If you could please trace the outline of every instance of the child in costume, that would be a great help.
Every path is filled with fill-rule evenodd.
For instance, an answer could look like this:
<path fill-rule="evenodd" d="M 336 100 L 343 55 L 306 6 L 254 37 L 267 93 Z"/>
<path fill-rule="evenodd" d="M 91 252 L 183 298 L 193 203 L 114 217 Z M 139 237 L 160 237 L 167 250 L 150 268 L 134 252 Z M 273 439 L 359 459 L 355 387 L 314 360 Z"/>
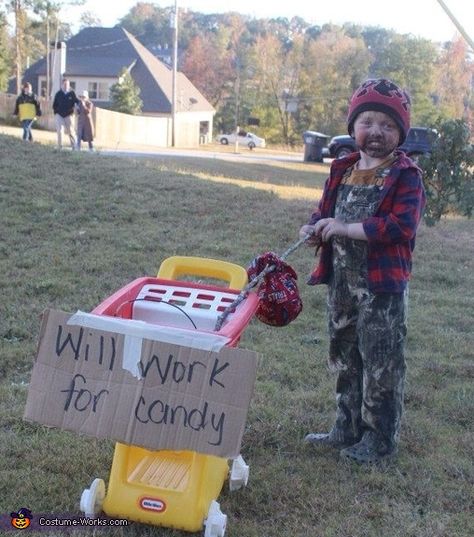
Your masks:
<path fill-rule="evenodd" d="M 337 409 L 334 425 L 328 433 L 313 433 L 306 436 L 306 442 L 315 445 L 324 445 L 341 449 L 340 456 L 362 463 L 377 462 L 396 453 L 399 439 L 406 367 L 404 354 L 408 289 L 416 232 L 426 202 L 420 168 L 397 147 L 405 140 L 410 124 L 410 99 L 407 93 L 386 78 L 365 81 L 352 95 L 348 115 L 348 133 L 354 137 L 359 151 L 342 159 L 334 160 L 318 207 L 307 224 L 301 228 L 300 235 L 313 234 L 308 244 L 321 246 L 320 260 L 308 283 L 328 285 L 329 364 L 337 371 L 336 394 Z"/>

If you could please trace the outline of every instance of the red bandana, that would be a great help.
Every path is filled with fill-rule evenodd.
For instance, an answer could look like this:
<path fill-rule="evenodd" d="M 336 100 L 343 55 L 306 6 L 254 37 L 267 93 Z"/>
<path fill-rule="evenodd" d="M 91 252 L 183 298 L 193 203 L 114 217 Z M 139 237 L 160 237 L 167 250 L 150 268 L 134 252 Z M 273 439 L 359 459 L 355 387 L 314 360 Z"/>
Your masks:
<path fill-rule="evenodd" d="M 254 259 L 247 270 L 249 281 L 254 279 L 269 265 L 274 265 L 276 268 L 265 276 L 257 292 L 260 302 L 259 306 L 256 312 L 257 318 L 264 323 L 274 326 L 284 326 L 288 324 L 298 316 L 302 309 L 302 303 L 296 283 L 297 275 L 294 269 L 280 259 L 272 252 L 268 252 Z"/>

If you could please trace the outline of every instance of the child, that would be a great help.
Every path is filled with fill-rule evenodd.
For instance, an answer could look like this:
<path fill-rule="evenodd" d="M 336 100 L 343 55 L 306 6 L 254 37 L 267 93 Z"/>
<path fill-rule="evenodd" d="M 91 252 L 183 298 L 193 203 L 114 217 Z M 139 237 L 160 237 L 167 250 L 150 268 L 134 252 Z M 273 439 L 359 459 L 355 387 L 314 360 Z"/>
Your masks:
<path fill-rule="evenodd" d="M 301 227 L 300 235 L 313 234 L 308 244 L 321 245 L 320 260 L 308 283 L 312 285 L 326 283 L 328 287 L 329 364 L 337 371 L 336 395 L 337 409 L 335 422 L 330 432 L 308 434 L 304 441 L 312 444 L 341 448 L 340 456 L 362 463 L 374 463 L 394 454 L 398 444 L 402 412 L 405 371 L 404 345 L 406 334 L 406 316 L 408 285 L 416 232 L 425 202 L 425 196 L 420 169 L 397 147 L 403 143 L 410 125 L 410 99 L 406 93 L 388 79 L 367 80 L 355 92 L 350 101 L 348 117 L 348 133 L 354 137 L 359 151 L 333 162 L 318 208 L 313 214 L 308 225 Z"/>
<path fill-rule="evenodd" d="M 28 141 L 33 141 L 33 135 L 32 137 L 31 127 L 36 118 L 37 117 L 41 116 L 41 110 L 39 102 L 36 96 L 32 91 L 31 83 L 25 82 L 22 87 L 22 91 L 16 100 L 13 116 L 18 116 L 23 128 L 23 140 Z"/>

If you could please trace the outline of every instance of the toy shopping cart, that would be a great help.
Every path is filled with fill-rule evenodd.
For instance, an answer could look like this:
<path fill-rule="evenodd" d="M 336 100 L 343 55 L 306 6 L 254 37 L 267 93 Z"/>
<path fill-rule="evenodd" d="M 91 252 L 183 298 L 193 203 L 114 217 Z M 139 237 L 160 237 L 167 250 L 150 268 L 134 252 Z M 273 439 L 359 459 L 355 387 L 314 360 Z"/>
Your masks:
<path fill-rule="evenodd" d="M 90 487 L 82 492 L 81 509 L 87 516 L 95 516 L 103 510 L 106 515 L 193 532 L 205 529 L 205 537 L 220 537 L 224 535 L 227 517 L 221 511 L 217 498 L 229 473 L 228 461 L 224 458 L 188 451 L 150 451 L 144 448 L 116 443 L 107 493 L 103 479 L 95 479 Z M 191 257 L 170 257 L 163 262 L 156 278 L 146 277 L 135 280 L 112 295 L 93 310 L 94 314 L 139 320 L 156 325 L 178 328 L 193 331 L 193 335 L 215 333 L 216 320 L 236 298 L 247 283 L 247 272 L 241 267 L 231 263 L 210 259 Z M 242 333 L 258 306 L 257 294 L 251 293 L 228 315 L 218 334 L 229 338 L 228 346 L 236 346 Z M 230 490 L 236 490 L 247 483 L 249 469 L 240 455 L 232 463 L 229 480 Z M 226 282 L 228 287 L 184 281 L 183 277 L 199 277 Z"/>

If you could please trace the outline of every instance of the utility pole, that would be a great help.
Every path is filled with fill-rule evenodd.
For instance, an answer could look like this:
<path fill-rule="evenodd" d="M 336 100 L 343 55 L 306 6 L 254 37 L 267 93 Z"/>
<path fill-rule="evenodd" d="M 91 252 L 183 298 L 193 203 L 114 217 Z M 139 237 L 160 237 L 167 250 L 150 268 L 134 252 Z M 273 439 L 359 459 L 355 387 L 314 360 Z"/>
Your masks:
<path fill-rule="evenodd" d="M 47 44 L 46 65 L 46 90 L 45 98 L 49 101 L 51 98 L 51 50 L 50 19 L 50 15 L 48 11 L 46 20 L 47 28 L 47 35 L 46 40 Z"/>
<path fill-rule="evenodd" d="M 176 123 L 177 101 L 177 69 L 178 47 L 178 0 L 175 0 L 175 4 L 174 11 L 171 18 L 171 26 L 173 30 L 173 52 L 172 75 L 172 138 L 171 143 L 172 147 L 176 147 Z"/>
<path fill-rule="evenodd" d="M 472 50 L 474 53 L 474 42 L 463 27 L 459 22 L 454 15 L 449 9 L 443 0 L 437 0 L 440 5 L 445 12 L 451 20 Z"/>
<path fill-rule="evenodd" d="M 241 89 L 240 68 L 240 60 L 238 56 L 236 56 L 236 66 L 237 74 L 235 84 L 235 122 L 234 120 L 235 135 L 234 152 L 238 153 L 239 142 L 238 141 L 238 137 L 240 129 L 239 125 L 240 107 L 240 93 Z"/>

